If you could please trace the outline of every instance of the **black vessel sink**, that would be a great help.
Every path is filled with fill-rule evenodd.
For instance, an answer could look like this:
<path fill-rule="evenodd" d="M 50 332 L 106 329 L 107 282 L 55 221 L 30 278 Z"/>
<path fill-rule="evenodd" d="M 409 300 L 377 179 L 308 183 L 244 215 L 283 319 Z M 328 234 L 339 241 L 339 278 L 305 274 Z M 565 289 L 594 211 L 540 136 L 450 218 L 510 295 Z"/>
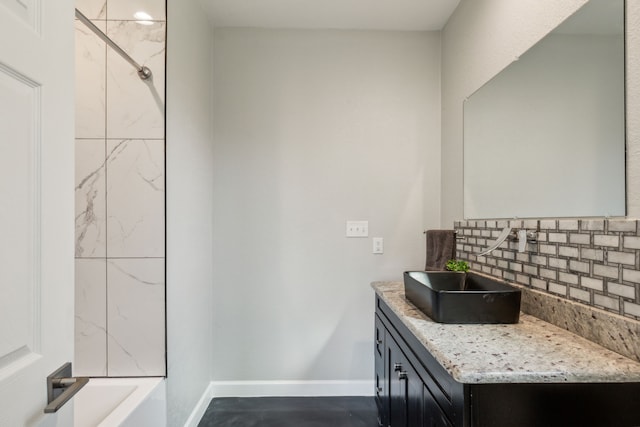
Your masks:
<path fill-rule="evenodd" d="M 519 319 L 521 296 L 521 291 L 503 282 L 473 273 L 442 271 L 410 271 L 404 273 L 404 285 L 406 298 L 410 300 L 413 304 L 436 322 L 443 323 L 477 324 L 484 323 L 494 324 L 503 323 L 517 323 Z"/>

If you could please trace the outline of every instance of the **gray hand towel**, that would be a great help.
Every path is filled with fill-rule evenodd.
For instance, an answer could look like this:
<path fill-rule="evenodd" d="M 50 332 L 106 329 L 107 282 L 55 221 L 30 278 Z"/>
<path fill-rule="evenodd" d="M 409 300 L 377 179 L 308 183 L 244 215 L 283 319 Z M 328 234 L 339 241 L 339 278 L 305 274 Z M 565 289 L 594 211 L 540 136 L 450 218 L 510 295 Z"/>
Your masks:
<path fill-rule="evenodd" d="M 426 256 L 425 271 L 440 271 L 445 270 L 447 261 L 455 258 L 455 230 L 426 230 Z"/>

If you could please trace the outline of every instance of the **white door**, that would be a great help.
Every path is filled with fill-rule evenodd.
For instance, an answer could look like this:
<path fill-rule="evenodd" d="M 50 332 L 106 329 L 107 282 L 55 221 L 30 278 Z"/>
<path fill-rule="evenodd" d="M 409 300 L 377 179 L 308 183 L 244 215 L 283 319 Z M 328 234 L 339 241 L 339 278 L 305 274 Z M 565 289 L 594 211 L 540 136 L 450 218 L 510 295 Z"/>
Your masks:
<path fill-rule="evenodd" d="M 56 414 L 45 415 L 43 411 L 46 404 L 46 376 L 73 357 L 73 328 L 74 180 L 73 146 L 74 136 L 74 9 L 72 0 L 0 0 L 0 427 L 73 425 L 67 407 Z"/>

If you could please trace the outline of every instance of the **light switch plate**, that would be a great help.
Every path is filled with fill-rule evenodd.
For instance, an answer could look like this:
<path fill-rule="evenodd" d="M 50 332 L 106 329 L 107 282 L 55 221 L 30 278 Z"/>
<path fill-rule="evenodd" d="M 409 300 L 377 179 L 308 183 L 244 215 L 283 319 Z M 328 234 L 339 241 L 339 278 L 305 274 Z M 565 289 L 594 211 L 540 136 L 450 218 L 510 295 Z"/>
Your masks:
<path fill-rule="evenodd" d="M 347 221 L 346 226 L 346 237 L 368 237 L 368 221 Z"/>
<path fill-rule="evenodd" d="M 372 253 L 375 254 L 383 254 L 384 252 L 384 242 L 382 237 L 375 237 L 372 239 L 373 243 Z"/>

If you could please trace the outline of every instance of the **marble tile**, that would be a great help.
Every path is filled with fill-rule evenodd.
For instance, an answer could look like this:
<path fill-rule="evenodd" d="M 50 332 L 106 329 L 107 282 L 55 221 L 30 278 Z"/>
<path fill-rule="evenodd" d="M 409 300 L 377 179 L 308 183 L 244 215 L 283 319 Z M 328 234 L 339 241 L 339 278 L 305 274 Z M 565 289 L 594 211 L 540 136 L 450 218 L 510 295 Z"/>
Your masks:
<path fill-rule="evenodd" d="M 75 350 L 74 375 L 85 376 L 103 376 L 107 374 L 107 354 L 106 315 L 106 259 L 75 259 Z"/>
<path fill-rule="evenodd" d="M 161 376 L 165 374 L 165 313 L 164 259 L 120 259 L 107 261 L 108 289 L 108 376 Z"/>
<path fill-rule="evenodd" d="M 164 257 L 164 144 L 162 140 L 108 140 L 107 145 L 108 160 L 107 165 L 107 257 Z"/>
<path fill-rule="evenodd" d="M 107 34 L 139 64 L 149 66 L 154 76 L 148 80 L 142 80 L 138 77 L 136 69 L 111 49 L 107 53 L 107 137 L 112 139 L 129 138 L 164 139 L 165 37 L 165 23 L 158 23 L 148 26 L 138 24 L 134 22 L 110 21 L 107 26 Z"/>
<path fill-rule="evenodd" d="M 110 20 L 132 20 L 138 18 L 134 15 L 138 12 L 143 12 L 151 16 L 151 19 L 155 21 L 166 21 L 165 0 L 108 0 L 108 13 L 107 18 Z"/>
<path fill-rule="evenodd" d="M 81 13 L 87 17 L 92 20 L 97 19 L 106 19 L 107 9 L 107 0 L 75 0 L 75 6 Z"/>
<path fill-rule="evenodd" d="M 105 107 L 106 87 L 106 44 L 102 41 L 80 21 L 75 20 L 75 40 L 76 46 L 75 53 L 76 89 L 75 94 L 76 138 L 105 138 L 105 117 L 106 111 Z M 96 26 L 105 31 L 105 22 L 96 22 Z"/>
<path fill-rule="evenodd" d="M 106 216 L 105 141 L 96 139 L 78 139 L 75 143 L 75 226 L 75 256 L 80 258 L 101 257 L 106 257 Z"/>

